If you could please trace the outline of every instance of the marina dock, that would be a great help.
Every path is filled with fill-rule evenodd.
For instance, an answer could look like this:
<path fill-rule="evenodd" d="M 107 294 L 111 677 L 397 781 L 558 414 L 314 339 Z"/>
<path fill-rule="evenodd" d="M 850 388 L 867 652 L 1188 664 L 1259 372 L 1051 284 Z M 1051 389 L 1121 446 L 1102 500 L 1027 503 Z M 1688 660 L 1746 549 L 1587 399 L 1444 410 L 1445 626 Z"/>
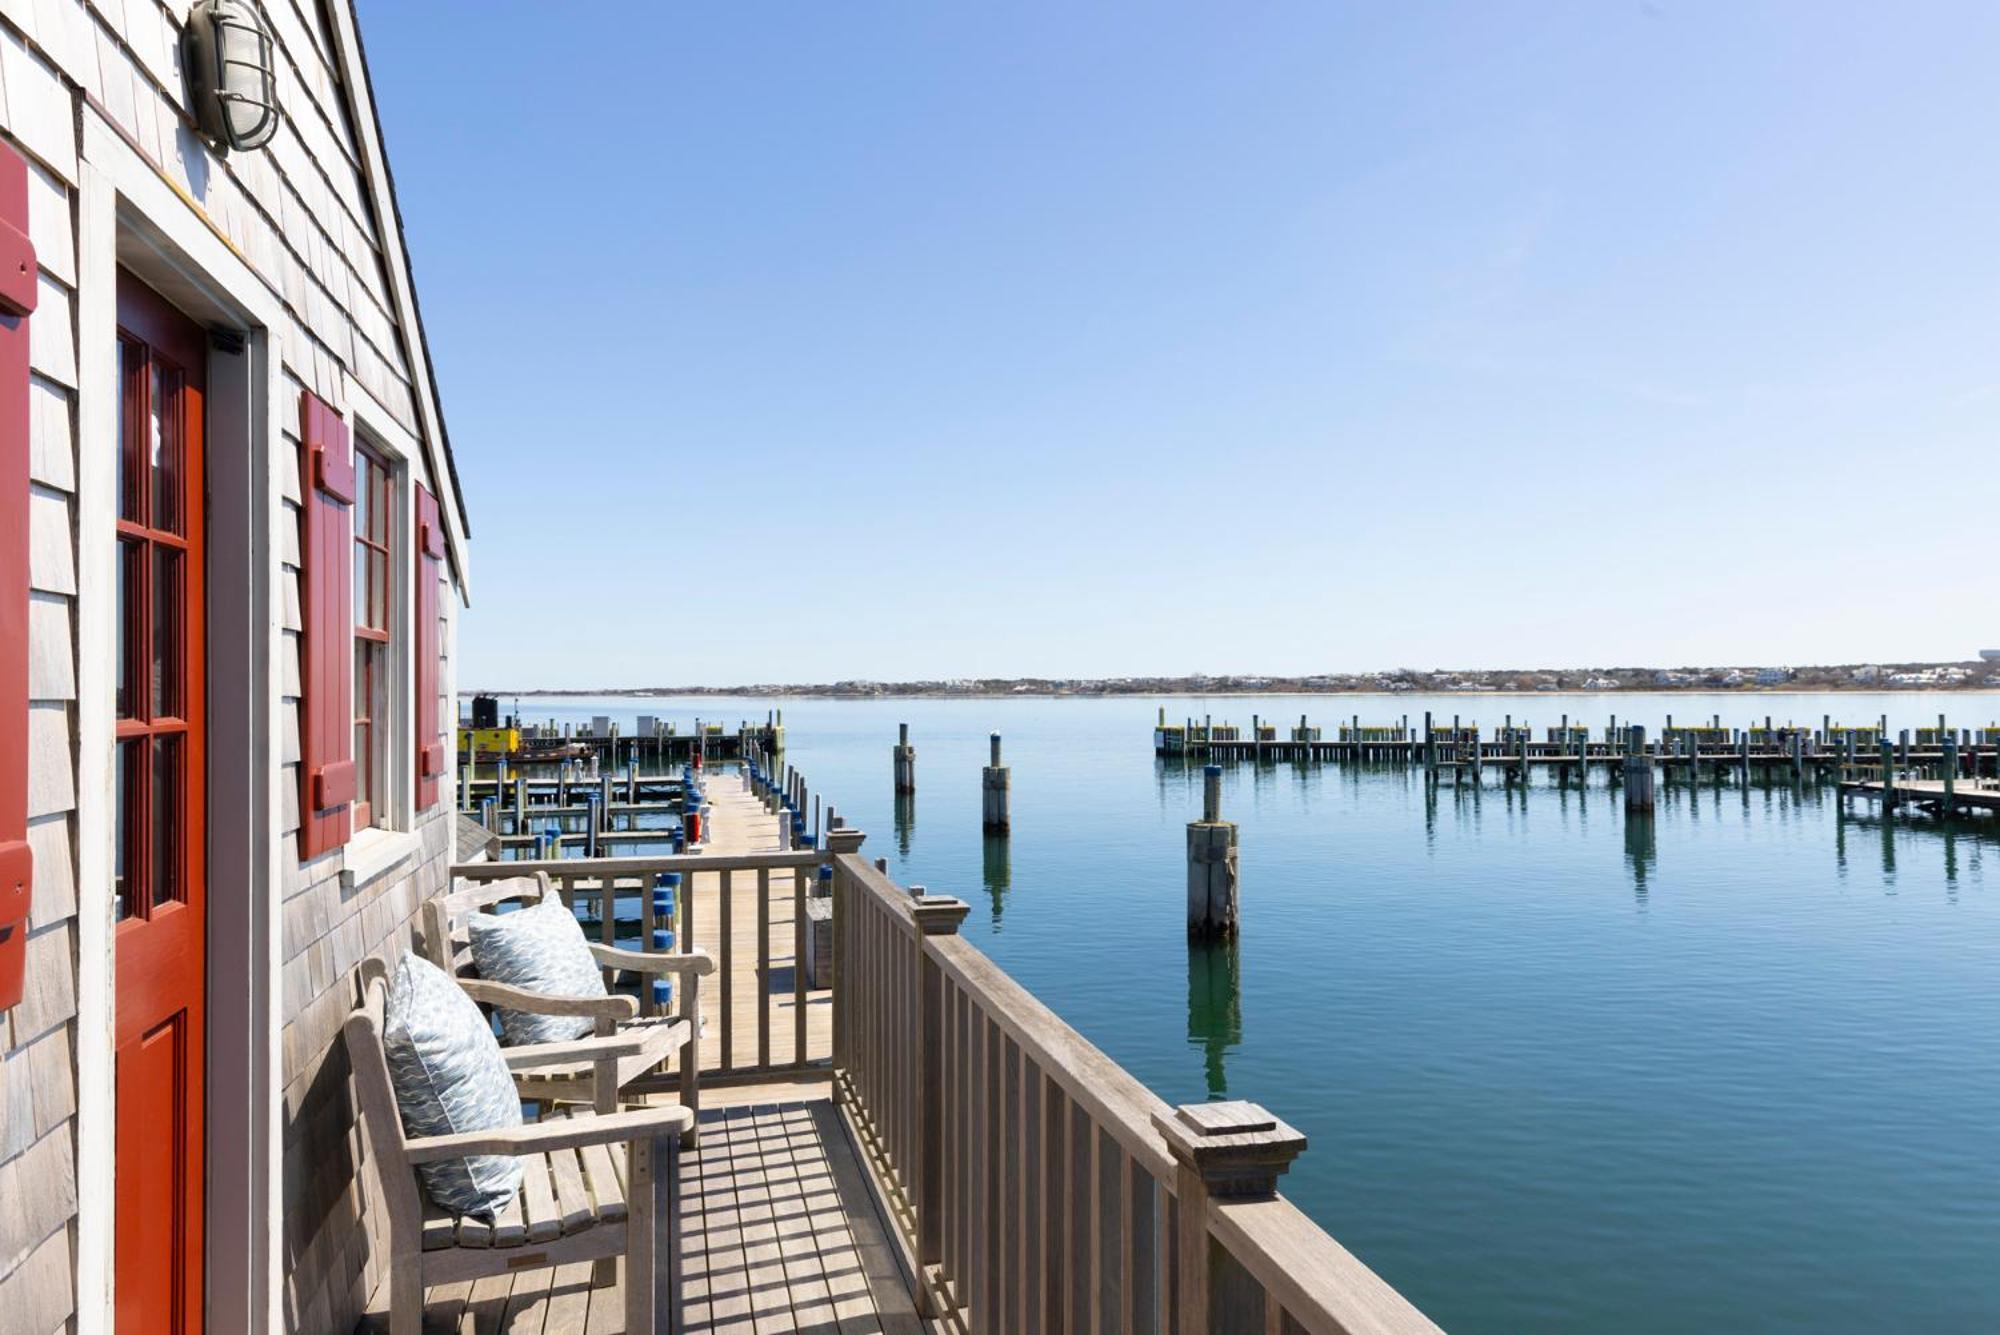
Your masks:
<path fill-rule="evenodd" d="M 1385 724 L 1363 724 L 1357 716 L 1328 731 L 1302 717 L 1282 729 L 1254 715 L 1249 729 L 1205 719 L 1168 724 L 1163 710 L 1152 737 L 1156 757 L 1190 761 L 1283 762 L 1420 766 L 1433 775 L 1481 777 L 1489 767 L 1512 781 L 1542 769 L 1566 776 L 1604 770 L 1617 780 L 1628 757 L 1641 756 L 1671 775 L 1735 770 L 1860 779 L 1879 776 L 1884 764 L 1906 772 L 1952 770 L 1966 780 L 2000 776 L 2000 724 L 1968 729 L 1939 725 L 1889 734 L 1886 719 L 1863 725 L 1844 725 L 1826 717 L 1815 727 L 1765 720 L 1761 726 L 1730 727 L 1718 717 L 1696 724 L 1668 722 L 1636 742 L 1631 720 L 1610 719 L 1600 731 L 1568 718 L 1538 731 L 1509 717 L 1489 735 L 1475 722 L 1431 716 Z"/>

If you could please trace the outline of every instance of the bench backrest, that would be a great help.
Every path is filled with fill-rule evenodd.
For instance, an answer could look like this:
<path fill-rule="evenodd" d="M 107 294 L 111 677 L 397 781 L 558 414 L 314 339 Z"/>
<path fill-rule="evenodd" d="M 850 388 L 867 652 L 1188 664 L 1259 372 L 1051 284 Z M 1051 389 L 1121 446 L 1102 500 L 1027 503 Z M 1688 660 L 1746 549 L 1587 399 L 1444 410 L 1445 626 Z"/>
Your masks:
<path fill-rule="evenodd" d="M 353 1076 L 360 1116 L 373 1158 L 398 1245 L 413 1245 L 422 1215 L 422 1199 L 415 1171 L 406 1156 L 406 1138 L 387 1066 L 382 1037 L 389 971 L 381 959 L 369 956 L 360 966 L 361 1002 L 344 1023 L 343 1032 Z"/>
<path fill-rule="evenodd" d="M 507 902 L 529 907 L 554 894 L 553 883 L 545 872 L 491 881 L 458 882 L 454 888 L 425 902 L 422 907 L 423 951 L 431 963 L 456 977 L 478 977 L 471 955 L 467 920 L 474 914 L 494 911 Z"/>

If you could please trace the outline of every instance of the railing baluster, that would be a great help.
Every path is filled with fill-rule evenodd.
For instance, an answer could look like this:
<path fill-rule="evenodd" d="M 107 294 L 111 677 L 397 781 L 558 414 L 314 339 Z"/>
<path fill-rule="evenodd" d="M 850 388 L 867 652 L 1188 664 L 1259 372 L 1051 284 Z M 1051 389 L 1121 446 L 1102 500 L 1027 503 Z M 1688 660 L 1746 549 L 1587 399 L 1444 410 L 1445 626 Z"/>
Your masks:
<path fill-rule="evenodd" d="M 725 1073 L 734 1069 L 734 1028 L 733 1013 L 734 971 L 733 948 L 733 872 L 725 868 L 720 874 L 720 897 L 718 913 L 718 1005 L 721 1029 L 719 1066 Z"/>
<path fill-rule="evenodd" d="M 793 997 L 794 1015 L 793 1038 L 793 1064 L 798 1067 L 806 1062 L 808 1033 L 807 978 L 805 963 L 807 929 L 807 889 L 811 873 L 805 868 L 797 868 L 794 873 L 792 902 L 793 914 Z"/>
<path fill-rule="evenodd" d="M 1123 1289 L 1126 1256 L 1122 1226 L 1123 1215 L 1121 1162 L 1123 1155 L 1115 1140 L 1101 1127 L 1093 1132 L 1095 1167 L 1092 1195 L 1096 1213 L 1094 1236 L 1098 1282 L 1097 1301 L 1099 1330 L 1124 1330 Z"/>
<path fill-rule="evenodd" d="M 1041 1224 L 1043 1319 L 1048 1335 L 1056 1335 L 1065 1329 L 1065 1284 L 1072 1268 L 1068 1261 L 1066 1222 L 1070 1214 L 1070 1199 L 1066 1192 L 1066 1153 L 1067 1101 L 1051 1076 L 1043 1075 L 1040 1116 L 1042 1142 L 1042 1220 Z"/>
<path fill-rule="evenodd" d="M 757 1061 L 759 1068 L 769 1068 L 771 1064 L 771 1039 L 770 994 L 771 972 L 769 917 L 770 874 L 768 869 L 759 867 L 757 879 L 757 1028 L 758 1032 Z"/>
<path fill-rule="evenodd" d="M 1068 1139 L 1068 1189 L 1072 1206 L 1069 1233 L 1071 1268 L 1071 1329 L 1081 1335 L 1090 1335 L 1098 1329 L 1094 1319 L 1095 1294 L 1098 1282 L 1096 1192 L 1090 1188 L 1094 1181 L 1095 1126 L 1088 1112 L 1080 1105 L 1072 1105 Z"/>

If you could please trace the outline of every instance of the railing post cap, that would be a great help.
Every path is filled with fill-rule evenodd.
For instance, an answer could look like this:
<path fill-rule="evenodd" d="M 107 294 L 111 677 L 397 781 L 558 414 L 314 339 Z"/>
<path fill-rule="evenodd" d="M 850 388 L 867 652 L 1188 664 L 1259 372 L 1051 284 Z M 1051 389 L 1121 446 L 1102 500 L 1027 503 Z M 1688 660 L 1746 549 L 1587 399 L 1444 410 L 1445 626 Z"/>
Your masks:
<path fill-rule="evenodd" d="M 866 838 L 864 831 L 843 826 L 837 829 L 829 830 L 826 835 L 826 847 L 829 854 L 857 853 Z"/>
<path fill-rule="evenodd" d="M 913 919 L 922 935 L 951 935 L 956 933 L 960 925 L 969 914 L 970 904 L 954 897 L 923 894 L 916 896 L 911 907 Z"/>
<path fill-rule="evenodd" d="M 1154 1113 L 1153 1124 L 1166 1140 L 1177 1161 L 1199 1174 L 1211 1198 L 1254 1199 L 1275 1195 L 1277 1179 L 1307 1146 L 1305 1136 L 1256 1104 L 1241 1100 L 1180 1105 L 1169 1113 Z"/>

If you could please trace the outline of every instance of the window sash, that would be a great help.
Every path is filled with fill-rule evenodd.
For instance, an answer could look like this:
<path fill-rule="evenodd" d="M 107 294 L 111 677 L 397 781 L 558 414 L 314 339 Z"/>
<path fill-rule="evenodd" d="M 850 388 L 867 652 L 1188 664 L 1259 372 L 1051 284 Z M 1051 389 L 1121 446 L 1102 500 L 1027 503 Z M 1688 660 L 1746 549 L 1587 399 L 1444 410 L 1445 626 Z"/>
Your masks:
<path fill-rule="evenodd" d="M 356 787 L 354 826 L 358 829 L 390 824 L 394 792 L 390 740 L 394 719 L 390 693 L 394 675 L 393 631 L 396 607 L 391 576 L 393 557 L 394 471 L 386 460 L 357 440 L 354 453 L 356 467 L 353 570 L 354 646 L 353 732 Z"/>

